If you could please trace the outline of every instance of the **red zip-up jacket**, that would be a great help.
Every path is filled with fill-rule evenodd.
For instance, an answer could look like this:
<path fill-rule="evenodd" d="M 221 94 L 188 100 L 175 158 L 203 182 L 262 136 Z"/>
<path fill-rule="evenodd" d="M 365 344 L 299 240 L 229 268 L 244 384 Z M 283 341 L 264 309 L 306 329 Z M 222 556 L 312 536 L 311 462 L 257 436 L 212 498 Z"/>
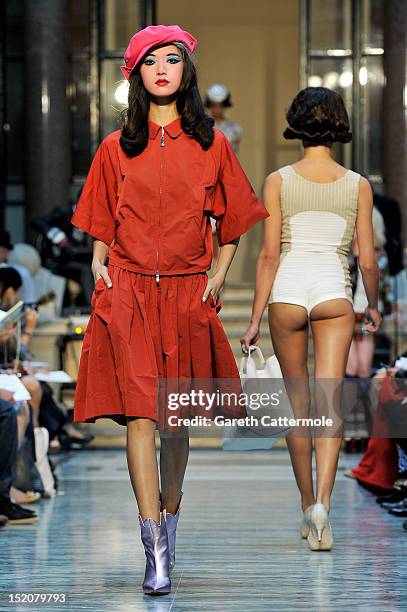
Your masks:
<path fill-rule="evenodd" d="M 139 156 L 132 158 L 125 155 L 119 144 L 121 129 L 104 138 L 95 154 L 80 198 L 71 221 L 76 226 L 109 245 L 109 263 L 128 270 L 158 276 L 203 272 L 210 269 L 212 257 L 212 235 L 210 216 L 215 217 L 220 247 L 241 235 L 257 222 L 268 217 L 268 213 L 260 199 L 255 194 L 231 146 L 223 133 L 215 129 L 215 140 L 207 152 L 182 130 L 180 117 L 163 128 L 149 120 L 149 139 L 147 147 Z"/>

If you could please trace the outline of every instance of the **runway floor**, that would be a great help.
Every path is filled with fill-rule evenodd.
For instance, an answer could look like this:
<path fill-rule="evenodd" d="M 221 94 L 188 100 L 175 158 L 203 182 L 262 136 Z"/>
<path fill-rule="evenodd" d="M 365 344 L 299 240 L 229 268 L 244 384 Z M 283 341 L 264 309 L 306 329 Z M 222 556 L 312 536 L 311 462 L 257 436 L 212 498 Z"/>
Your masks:
<path fill-rule="evenodd" d="M 141 547 L 136 507 L 130 485 L 123 451 L 82 451 L 59 457 L 60 492 L 56 497 L 36 504 L 40 519 L 38 525 L 6 527 L 0 530 L 0 611 L 41 609 L 49 611 L 72 610 L 134 612 L 142 610 L 196 612 L 216 611 L 229 612 L 351 611 L 381 612 L 407 610 L 407 532 L 402 530 L 402 521 L 390 515 L 375 503 L 375 498 L 342 474 L 345 468 L 358 462 L 359 456 L 342 456 L 333 498 L 331 517 L 335 542 L 332 552 L 314 553 L 299 535 L 300 515 L 297 492 L 286 450 L 274 449 L 269 452 L 227 453 L 217 450 L 192 450 L 188 467 L 177 539 L 177 559 L 171 595 L 159 598 L 144 597 L 140 589 L 144 568 L 144 555 Z M 20 605 L 9 602 L 9 593 L 65 593 L 67 602 L 58 604 Z"/>

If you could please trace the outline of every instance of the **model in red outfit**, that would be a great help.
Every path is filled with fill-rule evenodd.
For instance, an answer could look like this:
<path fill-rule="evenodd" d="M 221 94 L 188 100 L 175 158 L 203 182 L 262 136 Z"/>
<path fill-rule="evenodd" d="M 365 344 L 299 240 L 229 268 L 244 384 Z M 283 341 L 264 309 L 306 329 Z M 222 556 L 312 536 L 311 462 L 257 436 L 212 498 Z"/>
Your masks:
<path fill-rule="evenodd" d="M 151 26 L 135 34 L 130 41 L 122 71 L 129 80 L 129 98 L 123 128 L 108 135 L 102 142 L 95 155 L 72 222 L 95 238 L 92 268 L 96 282 L 92 303 L 93 309 L 84 339 L 75 398 L 75 420 L 91 422 L 100 417 L 108 417 L 127 426 L 127 455 L 129 471 L 139 510 L 142 539 L 148 561 L 142 590 L 147 594 L 162 594 L 170 591 L 168 567 L 174 565 L 175 534 L 183 480 L 188 457 L 188 437 L 186 428 L 181 429 L 184 435 L 170 436 L 167 410 L 157 410 L 158 379 L 239 378 L 235 360 L 217 313 L 220 307 L 219 293 L 236 250 L 239 236 L 269 214 L 253 191 L 226 137 L 213 127 L 213 120 L 205 115 L 190 54 L 195 49 L 196 39 L 176 26 Z M 212 237 L 210 217 L 215 217 L 221 251 L 214 275 L 208 279 L 212 258 Z M 161 436 L 160 466 L 161 495 L 154 437 L 157 426 Z M 233 416 L 243 416 L 242 408 L 230 409 Z"/>

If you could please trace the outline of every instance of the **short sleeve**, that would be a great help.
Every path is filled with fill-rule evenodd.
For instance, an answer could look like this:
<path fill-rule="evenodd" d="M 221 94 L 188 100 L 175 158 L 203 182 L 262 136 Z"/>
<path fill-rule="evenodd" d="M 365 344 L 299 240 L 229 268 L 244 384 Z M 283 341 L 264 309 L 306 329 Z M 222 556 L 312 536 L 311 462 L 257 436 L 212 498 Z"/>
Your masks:
<path fill-rule="evenodd" d="M 255 193 L 238 160 L 230 144 L 222 134 L 220 145 L 220 168 L 215 191 L 214 211 L 213 216 L 217 219 L 216 228 L 220 247 L 243 235 L 251 227 L 259 221 L 267 218 L 269 214 L 264 205 Z"/>
<path fill-rule="evenodd" d="M 115 236 L 116 225 L 115 220 L 115 213 L 117 198 L 117 181 L 116 166 L 114 160 L 114 153 L 106 138 L 99 146 L 96 152 L 74 213 L 71 220 L 72 224 L 95 238 L 109 245 L 111 244 Z"/>
<path fill-rule="evenodd" d="M 13 263 L 9 263 L 10 267 L 14 268 L 20 275 L 22 280 L 21 293 L 21 297 L 25 303 L 36 303 L 36 293 L 35 289 L 34 282 L 28 269 L 23 266 Z"/>

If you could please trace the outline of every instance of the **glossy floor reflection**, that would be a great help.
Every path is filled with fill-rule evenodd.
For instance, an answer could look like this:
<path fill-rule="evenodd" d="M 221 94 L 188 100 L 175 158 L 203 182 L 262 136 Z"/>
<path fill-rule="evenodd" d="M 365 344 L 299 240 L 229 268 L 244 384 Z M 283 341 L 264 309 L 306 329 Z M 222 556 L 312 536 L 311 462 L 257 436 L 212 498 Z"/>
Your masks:
<path fill-rule="evenodd" d="M 342 456 L 330 514 L 336 544 L 331 552 L 313 553 L 299 536 L 298 497 L 286 450 L 274 450 L 270 452 L 226 453 L 219 451 L 192 451 L 186 479 L 177 544 L 177 565 L 173 575 L 172 595 L 156 599 L 142 596 L 140 589 L 144 566 L 135 505 L 129 483 L 124 451 L 84 451 L 67 455 L 59 467 L 60 493 L 56 498 L 36 504 L 41 519 L 36 526 L 6 527 L 0 531 L 0 610 L 75 610 L 129 612 L 146 610 L 184 612 L 213 611 L 232 612 L 308 610 L 322 612 L 352 610 L 390 612 L 407 609 L 407 533 L 401 529 L 401 520 L 388 514 L 377 505 L 372 496 L 341 474 L 344 468 L 357 462 L 358 456 Z M 28 593 L 66 593 L 67 604 L 16 605 L 7 603 L 9 592 Z"/>

